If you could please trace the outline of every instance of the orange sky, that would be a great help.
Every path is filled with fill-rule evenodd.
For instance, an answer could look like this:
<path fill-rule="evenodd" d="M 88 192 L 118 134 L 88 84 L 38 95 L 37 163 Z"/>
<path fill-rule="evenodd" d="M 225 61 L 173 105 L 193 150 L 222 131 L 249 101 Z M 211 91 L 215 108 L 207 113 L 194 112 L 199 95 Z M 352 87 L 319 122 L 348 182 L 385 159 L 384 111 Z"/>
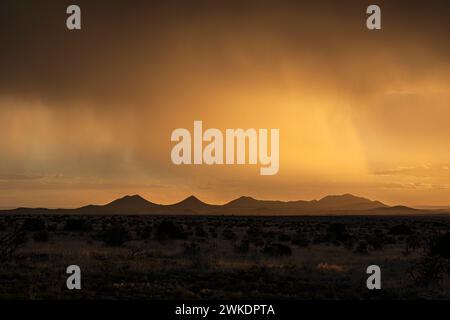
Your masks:
<path fill-rule="evenodd" d="M 173 1 L 162 4 L 112 2 L 107 10 L 101 2 L 94 4 L 81 1 L 83 30 L 74 33 L 65 30 L 65 4 L 18 4 L 6 0 L 0 7 L 0 129 L 0 207 L 33 206 L 74 207 L 90 203 L 104 203 L 122 195 L 138 193 L 154 202 L 172 203 L 193 193 L 206 202 L 223 203 L 243 194 L 265 199 L 314 199 L 329 194 L 353 193 L 390 204 L 421 205 L 450 205 L 450 79 L 449 16 L 448 3 L 437 1 L 380 3 L 382 10 L 382 31 L 365 30 L 365 4 L 357 1 L 320 1 L 314 5 L 293 1 L 194 1 L 189 3 Z M 192 128 L 194 120 L 202 120 L 204 128 L 280 128 L 280 170 L 276 176 L 260 176 L 258 166 L 174 166 L 170 160 L 171 132 L 177 128 Z"/>

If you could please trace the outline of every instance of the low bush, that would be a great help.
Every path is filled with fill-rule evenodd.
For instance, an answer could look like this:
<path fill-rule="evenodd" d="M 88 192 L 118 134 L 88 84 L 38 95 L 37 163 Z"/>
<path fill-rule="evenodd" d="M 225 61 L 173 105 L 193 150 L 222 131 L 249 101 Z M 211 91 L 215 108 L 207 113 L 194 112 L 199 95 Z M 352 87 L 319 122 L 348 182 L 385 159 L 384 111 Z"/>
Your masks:
<path fill-rule="evenodd" d="M 263 249 L 263 253 L 270 256 L 285 256 L 292 255 L 292 250 L 288 245 L 277 243 L 271 243 L 266 245 Z"/>
<path fill-rule="evenodd" d="M 409 235 L 413 233 L 409 226 L 408 226 L 404 224 L 399 224 L 401 225 L 396 225 L 390 228 L 389 233 L 389 234 L 394 235 Z"/>
<path fill-rule="evenodd" d="M 224 239 L 229 240 L 233 240 L 237 238 L 236 234 L 231 230 L 231 229 L 227 228 L 223 230 L 222 235 Z"/>
<path fill-rule="evenodd" d="M 47 231 L 43 230 L 42 230 L 34 233 L 33 236 L 34 241 L 39 242 L 45 242 L 49 241 L 49 233 Z"/>
<path fill-rule="evenodd" d="M 46 225 L 45 221 L 39 218 L 29 218 L 24 221 L 23 226 L 22 226 L 24 230 L 29 231 L 39 231 L 44 230 L 46 229 Z"/>
<path fill-rule="evenodd" d="M 129 240 L 129 234 L 127 230 L 122 226 L 118 225 L 113 225 L 105 230 L 101 235 L 101 240 L 102 238 L 103 242 L 109 246 L 120 246 L 128 240 Z"/>
<path fill-rule="evenodd" d="M 164 240 L 181 239 L 185 239 L 187 238 L 186 234 L 181 226 L 172 221 L 168 220 L 164 220 L 157 224 L 155 231 L 155 238 L 158 240 Z"/>
<path fill-rule="evenodd" d="M 79 218 L 70 218 L 72 219 L 68 219 L 65 223 L 64 228 L 65 231 L 74 232 L 82 232 L 90 230 L 90 227 L 86 220 Z"/>

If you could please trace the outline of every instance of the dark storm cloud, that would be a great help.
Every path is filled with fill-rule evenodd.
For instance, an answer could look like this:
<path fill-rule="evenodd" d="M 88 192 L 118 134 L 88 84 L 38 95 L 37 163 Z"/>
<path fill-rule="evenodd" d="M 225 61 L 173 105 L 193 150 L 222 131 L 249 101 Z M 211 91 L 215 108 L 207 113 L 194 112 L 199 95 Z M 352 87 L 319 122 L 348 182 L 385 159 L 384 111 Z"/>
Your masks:
<path fill-rule="evenodd" d="M 34 1 L 10 1 L 2 4 L 1 32 L 2 38 L 2 50 L 0 86 L 3 94 L 9 94 L 23 98 L 29 97 L 33 98 L 37 97 L 46 100 L 66 100 L 106 98 L 113 93 L 117 95 L 127 93 L 127 88 L 137 84 L 138 65 L 136 57 L 141 53 L 133 45 L 133 34 L 140 31 L 143 22 L 142 17 L 132 15 L 139 15 L 140 10 L 131 11 L 129 6 L 96 1 L 78 2 L 82 9 L 83 30 L 79 32 L 69 32 L 65 26 L 67 1 L 38 2 Z M 159 36 L 153 32 L 156 28 L 152 28 L 154 21 L 150 14 L 146 40 L 159 46 Z M 148 56 L 149 61 L 155 57 Z"/>
<path fill-rule="evenodd" d="M 185 49 L 191 73 L 198 73 L 199 81 L 209 78 L 216 70 L 215 82 L 232 74 L 244 72 L 231 63 L 226 48 L 245 40 L 264 35 L 283 47 L 282 56 L 293 57 L 314 56 L 321 64 L 334 70 L 338 77 L 346 74 L 349 61 L 342 62 L 349 52 L 365 50 L 405 50 L 414 46 L 432 47 L 436 59 L 448 60 L 449 52 L 448 40 L 450 20 L 449 1 L 378 1 L 382 9 L 383 31 L 377 34 L 368 32 L 364 27 L 365 9 L 369 3 L 364 1 L 214 1 L 75 1 L 82 9 L 82 30 L 70 32 L 65 27 L 65 8 L 74 1 L 39 1 L 7 0 L 0 3 L 0 95 L 43 100 L 61 107 L 61 101 L 66 106 L 77 100 L 92 100 L 97 104 L 138 100 L 143 94 L 147 97 L 169 91 L 168 87 L 183 86 L 183 78 L 178 69 L 183 67 L 183 54 L 173 51 Z M 254 49 L 258 51 L 258 63 L 268 63 L 273 60 L 271 43 L 262 39 Z M 430 64 L 422 62 L 420 57 L 410 53 L 417 68 L 428 68 Z M 152 77 L 143 79 L 150 73 Z"/>

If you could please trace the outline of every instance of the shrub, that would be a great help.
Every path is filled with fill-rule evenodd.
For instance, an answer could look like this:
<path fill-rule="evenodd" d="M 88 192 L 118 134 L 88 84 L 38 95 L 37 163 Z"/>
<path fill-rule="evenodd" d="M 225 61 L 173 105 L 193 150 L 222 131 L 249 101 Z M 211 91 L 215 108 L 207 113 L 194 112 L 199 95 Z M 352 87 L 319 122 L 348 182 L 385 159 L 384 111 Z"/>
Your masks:
<path fill-rule="evenodd" d="M 23 229 L 27 231 L 38 231 L 45 230 L 46 228 L 46 226 L 45 221 L 39 218 L 28 218 L 30 219 L 26 219 L 23 224 Z"/>
<path fill-rule="evenodd" d="M 368 254 L 368 243 L 365 241 L 359 241 L 356 247 L 354 252 L 358 254 Z"/>
<path fill-rule="evenodd" d="M 56 231 L 57 229 L 57 225 L 53 223 L 54 224 L 50 224 L 47 226 L 47 230 L 50 231 Z"/>
<path fill-rule="evenodd" d="M 115 225 L 108 228 L 102 233 L 101 237 L 102 239 L 105 243 L 106 244 L 110 246 L 120 246 L 126 241 L 129 239 L 129 234 L 127 230 L 122 226 L 118 225 Z"/>
<path fill-rule="evenodd" d="M 248 240 L 243 240 L 235 244 L 234 248 L 237 253 L 248 253 L 250 249 L 250 244 Z"/>
<path fill-rule="evenodd" d="M 431 241 L 429 246 L 429 250 L 431 255 L 439 256 L 445 259 L 450 259 L 450 232 L 447 232 L 447 233 L 436 238 Z"/>
<path fill-rule="evenodd" d="M 274 256 L 283 256 L 290 255 L 292 254 L 292 250 L 288 245 L 277 243 L 270 243 L 272 244 L 267 244 L 263 249 L 263 253 L 267 255 Z"/>
<path fill-rule="evenodd" d="M 298 234 L 299 235 L 296 235 L 292 238 L 291 243 L 300 247 L 305 247 L 309 246 L 309 242 L 308 238 L 302 235 Z"/>
<path fill-rule="evenodd" d="M 196 256 L 200 254 L 201 250 L 200 251 L 200 247 L 197 243 L 193 242 L 189 242 L 191 243 L 184 243 L 184 254 L 190 256 Z"/>
<path fill-rule="evenodd" d="M 233 240 L 237 238 L 236 234 L 231 230 L 231 229 L 227 228 L 223 230 L 222 235 L 224 239 L 229 240 Z"/>
<path fill-rule="evenodd" d="M 247 233 L 248 238 L 256 238 L 262 235 L 263 234 L 262 230 L 258 227 L 254 225 L 251 225 L 246 231 L 246 235 Z"/>
<path fill-rule="evenodd" d="M 156 227 L 155 234 L 155 238 L 159 240 L 178 239 L 186 239 L 186 235 L 182 227 L 172 221 L 168 220 L 162 220 Z"/>
<path fill-rule="evenodd" d="M 414 268 L 410 273 L 411 276 L 416 283 L 421 286 L 429 286 L 429 285 L 441 282 L 447 267 L 447 265 L 442 258 L 425 255 L 414 267 Z"/>
<path fill-rule="evenodd" d="M 421 239 L 417 234 L 413 234 L 409 236 L 408 236 L 406 240 L 405 249 L 406 252 L 408 252 L 411 250 L 416 250 L 421 247 Z"/>
<path fill-rule="evenodd" d="M 209 237 L 208 236 L 207 232 L 204 230 L 202 226 L 198 225 L 195 228 L 195 236 L 205 238 Z"/>
<path fill-rule="evenodd" d="M 450 272 L 450 232 L 436 237 L 429 241 L 428 245 L 428 249 L 426 253 L 415 265 L 413 270 L 411 270 L 411 275 L 417 284 L 425 286 L 441 282 L 444 278 L 444 274 Z"/>
<path fill-rule="evenodd" d="M 356 243 L 356 239 L 353 237 L 349 237 L 343 244 L 343 245 L 347 250 L 352 251 L 354 248 Z"/>
<path fill-rule="evenodd" d="M 84 219 L 76 218 L 72 218 L 67 220 L 64 226 L 64 230 L 66 231 L 73 232 L 81 232 L 90 230 L 90 226 L 88 224 Z"/>
<path fill-rule="evenodd" d="M 49 233 L 47 231 L 43 230 L 36 232 L 33 235 L 33 237 L 34 241 L 39 242 L 47 242 L 49 239 Z"/>
<path fill-rule="evenodd" d="M 382 230 L 375 230 L 375 232 L 367 238 L 367 241 L 369 245 L 374 249 L 372 250 L 382 250 L 384 247 L 387 241 L 385 235 L 380 231 Z"/>
<path fill-rule="evenodd" d="M 333 223 L 328 226 L 328 227 L 326 236 L 327 240 L 334 243 L 345 242 L 348 238 L 347 230 L 345 225 L 341 223 Z"/>
<path fill-rule="evenodd" d="M 337 234 L 344 234 L 346 231 L 346 227 L 344 224 L 340 223 L 333 223 L 328 226 L 327 231 L 328 233 Z"/>
<path fill-rule="evenodd" d="M 389 234 L 394 235 L 409 235 L 413 233 L 409 226 L 408 226 L 404 224 L 399 224 L 401 225 L 396 225 L 390 228 L 389 233 Z"/>
<path fill-rule="evenodd" d="M 146 225 L 142 228 L 139 228 L 137 231 L 137 235 L 140 240 L 146 240 L 150 238 L 152 234 L 153 229 L 151 225 Z"/>
<path fill-rule="evenodd" d="M 265 245 L 265 241 L 263 239 L 259 238 L 253 240 L 253 244 L 257 247 L 263 247 Z"/>
<path fill-rule="evenodd" d="M 287 234 L 283 233 L 280 233 L 278 236 L 278 240 L 281 242 L 286 242 L 291 240 L 291 236 Z"/>

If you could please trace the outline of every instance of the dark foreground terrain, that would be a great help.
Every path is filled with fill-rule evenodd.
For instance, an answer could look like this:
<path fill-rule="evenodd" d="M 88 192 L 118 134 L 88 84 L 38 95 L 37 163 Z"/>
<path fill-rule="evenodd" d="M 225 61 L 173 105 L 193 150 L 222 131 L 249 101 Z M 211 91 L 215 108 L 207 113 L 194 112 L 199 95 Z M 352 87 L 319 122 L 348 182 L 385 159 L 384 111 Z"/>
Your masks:
<path fill-rule="evenodd" d="M 0 299 L 243 299 L 416 299 L 450 299 L 449 263 L 450 255 L 450 216 L 385 217 L 381 216 L 363 217 L 352 216 L 334 217 L 244 217 L 222 216 L 112 216 L 41 215 L 0 215 Z M 71 291 L 66 288 L 66 267 L 73 264 L 80 265 L 82 272 L 82 291 Z M 366 267 L 372 264 L 380 265 L 382 272 L 382 290 L 370 291 L 366 288 Z"/>

